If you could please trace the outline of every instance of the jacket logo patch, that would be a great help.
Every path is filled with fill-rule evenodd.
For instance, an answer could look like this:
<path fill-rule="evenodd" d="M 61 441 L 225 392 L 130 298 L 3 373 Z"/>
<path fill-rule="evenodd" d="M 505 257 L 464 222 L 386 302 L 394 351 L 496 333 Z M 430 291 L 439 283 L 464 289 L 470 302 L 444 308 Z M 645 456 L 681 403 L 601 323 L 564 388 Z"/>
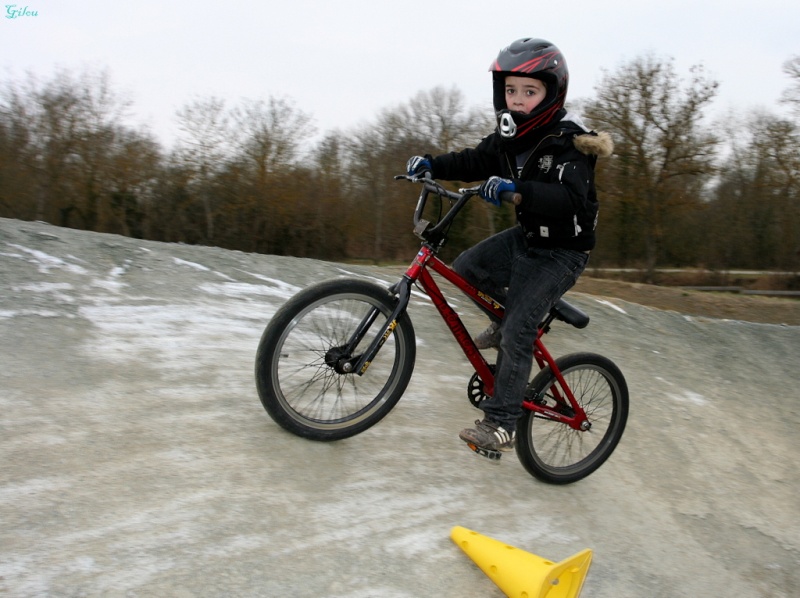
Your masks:
<path fill-rule="evenodd" d="M 540 158 L 538 162 L 538 166 L 540 170 L 546 173 L 549 172 L 553 165 L 553 155 L 545 155 Z"/>

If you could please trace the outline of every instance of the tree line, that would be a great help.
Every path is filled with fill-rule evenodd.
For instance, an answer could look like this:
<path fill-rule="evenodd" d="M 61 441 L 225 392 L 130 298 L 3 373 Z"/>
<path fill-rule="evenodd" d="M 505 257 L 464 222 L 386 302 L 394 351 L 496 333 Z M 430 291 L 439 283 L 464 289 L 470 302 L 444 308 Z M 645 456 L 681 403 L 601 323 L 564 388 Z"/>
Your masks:
<path fill-rule="evenodd" d="M 407 261 L 418 242 L 409 229 L 419 187 L 394 180 L 410 155 L 451 151 L 475 144 L 495 127 L 490 109 L 468 106 L 458 88 L 425 90 L 348 131 L 334 130 L 318 136 L 311 115 L 298 110 L 288 98 L 245 100 L 231 107 L 217 97 L 195 99 L 176 112 L 180 134 L 172 148 L 165 148 L 148 130 L 125 124 L 130 103 L 113 91 L 107 71 L 74 73 L 63 69 L 44 82 L 34 77 L 0 83 L 0 217 L 45 221 L 56 225 L 160 241 L 211 245 L 244 251 L 338 260 Z M 789 118 L 762 109 L 709 122 L 707 113 L 719 86 L 697 66 L 682 80 L 671 60 L 644 55 L 604 73 L 594 95 L 567 106 L 581 113 L 589 126 L 612 133 L 616 146 L 613 157 L 598 162 L 597 179 L 600 207 L 598 245 L 592 256 L 593 265 L 646 268 L 699 266 L 717 270 L 740 268 L 800 271 L 800 56 L 784 63 L 789 82 L 782 101 L 791 108 Z M 460 216 L 444 254 L 447 258 L 513 222 L 512 212 L 475 201 Z"/>

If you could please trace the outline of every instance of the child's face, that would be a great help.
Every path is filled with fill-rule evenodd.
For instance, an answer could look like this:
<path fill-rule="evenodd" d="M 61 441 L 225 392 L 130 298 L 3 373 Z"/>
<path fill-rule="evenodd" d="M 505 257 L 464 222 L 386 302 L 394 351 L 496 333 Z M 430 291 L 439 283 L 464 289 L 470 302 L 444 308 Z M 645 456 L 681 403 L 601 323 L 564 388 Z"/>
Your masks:
<path fill-rule="evenodd" d="M 507 76 L 505 80 L 505 96 L 508 109 L 517 112 L 528 114 L 536 108 L 544 99 L 546 95 L 546 86 L 544 82 L 529 77 Z"/>

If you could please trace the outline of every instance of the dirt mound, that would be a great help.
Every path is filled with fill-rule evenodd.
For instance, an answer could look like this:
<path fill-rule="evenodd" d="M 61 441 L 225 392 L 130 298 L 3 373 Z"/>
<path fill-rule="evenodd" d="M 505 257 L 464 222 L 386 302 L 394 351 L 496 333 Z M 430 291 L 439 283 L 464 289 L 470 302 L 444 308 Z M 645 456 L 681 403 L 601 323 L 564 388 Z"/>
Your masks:
<path fill-rule="evenodd" d="M 595 278 L 585 275 L 578 280 L 575 291 L 601 296 L 614 297 L 642 305 L 689 315 L 752 322 L 800 326 L 800 299 L 789 299 L 773 297 L 737 295 L 733 293 L 700 291 Z"/>

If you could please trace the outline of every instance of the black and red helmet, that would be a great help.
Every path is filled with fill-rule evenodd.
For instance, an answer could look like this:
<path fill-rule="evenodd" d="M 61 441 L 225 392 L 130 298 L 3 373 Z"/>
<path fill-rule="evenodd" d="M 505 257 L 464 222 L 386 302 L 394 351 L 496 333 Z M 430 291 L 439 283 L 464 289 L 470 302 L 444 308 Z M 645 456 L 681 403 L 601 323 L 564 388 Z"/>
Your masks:
<path fill-rule="evenodd" d="M 524 38 L 515 41 L 501 50 L 490 68 L 493 78 L 493 101 L 500 133 L 503 137 L 519 139 L 528 133 L 553 121 L 564 106 L 568 87 L 569 74 L 565 58 L 559 49 L 549 41 L 533 38 Z M 523 114 L 508 110 L 505 97 L 505 77 L 510 75 L 532 77 L 543 81 L 547 88 L 546 98 L 529 114 Z"/>

